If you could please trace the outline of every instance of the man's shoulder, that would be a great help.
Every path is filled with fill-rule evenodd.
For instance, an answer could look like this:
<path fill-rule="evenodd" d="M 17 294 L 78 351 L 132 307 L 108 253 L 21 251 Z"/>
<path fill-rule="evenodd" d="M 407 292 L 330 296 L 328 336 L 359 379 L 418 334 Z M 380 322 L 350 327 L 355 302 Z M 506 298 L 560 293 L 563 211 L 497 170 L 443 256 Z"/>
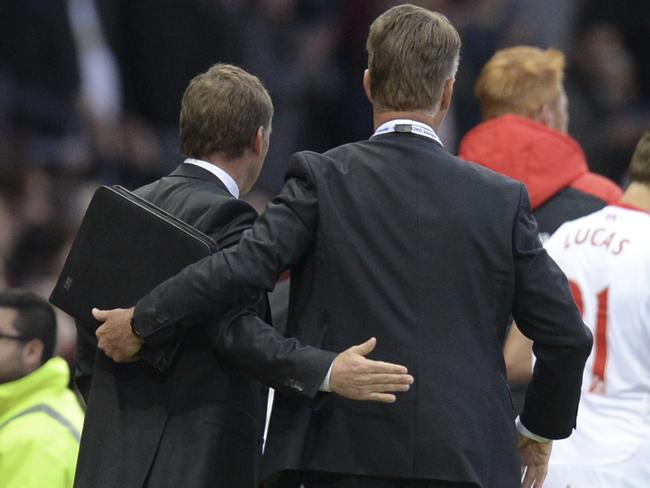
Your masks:
<path fill-rule="evenodd" d="M 464 181 L 468 187 L 475 187 L 483 192 L 505 196 L 509 194 L 519 195 L 524 185 L 520 182 L 506 175 L 497 172 L 488 168 L 462 159 L 449 153 L 445 153 L 443 161 L 447 163 L 451 171 L 456 172 L 461 181 Z"/>
<path fill-rule="evenodd" d="M 135 194 L 149 201 L 159 200 L 164 199 L 185 197 L 187 194 L 191 194 L 191 201 L 203 201 L 201 200 L 218 201 L 225 200 L 234 198 L 222 185 L 210 180 L 198 178 L 191 178 L 172 174 L 160 178 L 146 185 L 140 187 L 134 191 Z"/>
<path fill-rule="evenodd" d="M 339 161 L 365 150 L 369 141 L 364 140 L 360 141 L 352 142 L 337 146 L 323 152 L 319 152 L 308 150 L 300 151 L 294 154 L 294 158 L 300 159 L 307 164 L 311 165 L 315 163 L 335 164 Z"/>
<path fill-rule="evenodd" d="M 519 181 L 485 167 L 464 160 L 450 153 L 441 147 L 432 143 L 424 147 L 415 145 L 417 157 L 421 158 L 425 164 L 431 164 L 432 170 L 436 172 L 440 178 L 447 178 L 471 187 L 482 186 L 487 191 L 496 192 L 515 193 L 519 195 L 522 185 Z M 302 172 L 309 171 L 312 175 L 325 174 L 333 169 L 345 173 L 348 169 L 350 164 L 366 160 L 370 165 L 378 157 L 383 156 L 382 148 L 378 148 L 375 140 L 363 140 L 341 145 L 322 153 L 310 151 L 302 151 L 294 155 L 290 167 L 294 172 L 298 166 Z M 390 154 L 385 156 L 389 158 L 395 156 Z"/>
<path fill-rule="evenodd" d="M 216 182 L 197 178 L 186 178 L 171 175 L 163 177 L 151 183 L 136 190 L 135 193 L 155 205 L 201 231 L 216 238 L 223 238 L 223 234 L 230 235 L 235 228 L 238 234 L 244 229 L 250 227 L 258 215 L 255 209 L 248 203 L 233 196 L 224 188 Z"/>

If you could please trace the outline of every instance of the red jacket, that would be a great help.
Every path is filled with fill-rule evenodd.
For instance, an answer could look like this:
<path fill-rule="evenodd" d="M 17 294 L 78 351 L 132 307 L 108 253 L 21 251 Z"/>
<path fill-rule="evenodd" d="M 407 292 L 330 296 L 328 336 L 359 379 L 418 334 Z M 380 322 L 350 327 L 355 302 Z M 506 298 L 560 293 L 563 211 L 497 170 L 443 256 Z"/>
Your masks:
<path fill-rule="evenodd" d="M 606 178 L 589 171 L 584 153 L 577 142 L 569 136 L 534 121 L 514 115 L 506 115 L 483 122 L 468 132 L 461 142 L 459 156 L 463 159 L 477 163 L 522 182 L 527 186 L 533 209 L 537 208 L 559 192 L 568 187 L 596 197 L 607 203 L 611 203 L 619 199 L 622 193 L 618 186 Z"/>

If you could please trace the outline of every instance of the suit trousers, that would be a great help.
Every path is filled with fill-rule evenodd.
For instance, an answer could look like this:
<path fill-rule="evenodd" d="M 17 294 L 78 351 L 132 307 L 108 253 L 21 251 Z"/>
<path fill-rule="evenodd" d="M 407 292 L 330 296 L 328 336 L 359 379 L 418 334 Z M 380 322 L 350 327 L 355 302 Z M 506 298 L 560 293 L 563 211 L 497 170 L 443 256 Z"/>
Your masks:
<path fill-rule="evenodd" d="M 446 481 L 442 480 L 417 480 L 393 478 L 380 478 L 376 477 L 317 472 L 305 472 L 303 475 L 303 484 L 304 488 L 478 488 L 478 485 L 471 483 Z"/>

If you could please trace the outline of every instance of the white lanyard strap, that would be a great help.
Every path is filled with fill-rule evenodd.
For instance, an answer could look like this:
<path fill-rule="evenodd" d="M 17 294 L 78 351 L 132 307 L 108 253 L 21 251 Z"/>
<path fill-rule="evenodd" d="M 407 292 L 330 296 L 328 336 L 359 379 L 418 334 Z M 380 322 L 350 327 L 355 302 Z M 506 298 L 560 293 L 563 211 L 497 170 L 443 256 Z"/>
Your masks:
<path fill-rule="evenodd" d="M 399 133 L 414 133 L 431 139 L 443 146 L 442 142 L 433 129 L 427 125 L 416 121 L 404 119 L 390 121 L 383 124 L 375 131 L 371 139 L 376 136 L 394 132 Z"/>

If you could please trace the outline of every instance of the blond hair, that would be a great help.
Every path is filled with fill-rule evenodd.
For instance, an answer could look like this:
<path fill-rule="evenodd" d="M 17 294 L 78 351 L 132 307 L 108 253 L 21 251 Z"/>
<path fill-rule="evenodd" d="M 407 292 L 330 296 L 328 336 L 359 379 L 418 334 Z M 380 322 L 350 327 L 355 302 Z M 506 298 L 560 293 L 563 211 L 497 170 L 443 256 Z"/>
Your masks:
<path fill-rule="evenodd" d="M 373 103 L 376 108 L 401 111 L 422 110 L 428 111 L 433 109 L 441 98 L 444 81 L 454 76 L 457 69 L 461 42 L 458 33 L 445 16 L 410 4 L 405 4 L 391 8 L 378 17 L 371 25 L 367 41 L 368 65 Z"/>
<path fill-rule="evenodd" d="M 187 157 L 201 158 L 213 153 L 220 153 L 229 158 L 239 157 L 251 145 L 259 127 L 270 128 L 273 111 L 271 98 L 259 79 L 236 66 L 224 64 L 216 64 L 206 72 L 197 76 L 191 80 L 182 98 L 180 116 L 180 142 L 181 152 Z"/>
<path fill-rule="evenodd" d="M 480 103 L 484 118 L 487 119 L 510 113 L 532 118 L 544 104 L 558 99 L 562 91 L 565 65 L 564 55 L 559 51 L 552 49 L 544 50 L 528 46 L 518 46 L 497 51 L 483 68 L 475 85 L 475 93 Z"/>
<path fill-rule="evenodd" d="M 634 181 L 648 185 L 650 185 L 650 130 L 646 130 L 643 136 L 638 143 L 630 163 L 629 170 L 629 175 L 630 181 Z"/>

